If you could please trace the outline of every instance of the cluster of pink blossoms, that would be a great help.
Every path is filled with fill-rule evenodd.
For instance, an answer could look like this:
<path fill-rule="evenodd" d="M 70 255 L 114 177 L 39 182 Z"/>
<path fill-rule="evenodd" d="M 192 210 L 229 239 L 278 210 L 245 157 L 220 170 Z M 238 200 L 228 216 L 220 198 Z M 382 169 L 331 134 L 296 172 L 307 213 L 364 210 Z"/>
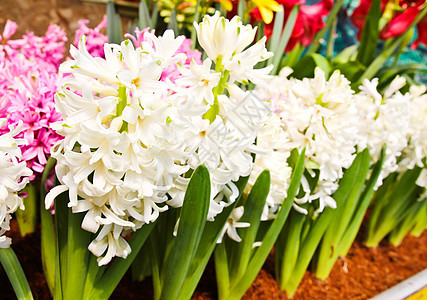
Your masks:
<path fill-rule="evenodd" d="M 78 23 L 79 28 L 76 30 L 73 45 L 78 46 L 79 41 L 83 35 L 86 36 L 86 48 L 90 54 L 94 57 L 100 57 L 104 58 L 104 44 L 108 42 L 108 37 L 100 31 L 106 27 L 108 22 L 105 15 L 103 19 L 93 30 L 86 25 L 89 23 L 89 20 L 79 20 Z"/>
<path fill-rule="evenodd" d="M 28 144 L 20 146 L 22 153 L 22 158 L 33 171 L 32 180 L 38 174 L 42 173 L 50 153 L 51 148 L 61 137 L 50 128 L 50 124 L 61 119 L 61 115 L 55 110 L 53 96 L 59 86 L 60 77 L 58 73 L 58 67 L 64 57 L 66 37 L 65 32 L 56 25 L 50 25 L 45 35 L 40 37 L 31 32 L 26 33 L 21 39 L 10 39 L 17 30 L 17 24 L 8 20 L 1 38 L 2 44 L 0 51 L 0 118 L 8 119 L 0 129 L 0 133 L 8 132 L 10 124 L 15 128 L 21 120 L 23 124 L 22 131 L 17 137 L 26 139 Z"/>

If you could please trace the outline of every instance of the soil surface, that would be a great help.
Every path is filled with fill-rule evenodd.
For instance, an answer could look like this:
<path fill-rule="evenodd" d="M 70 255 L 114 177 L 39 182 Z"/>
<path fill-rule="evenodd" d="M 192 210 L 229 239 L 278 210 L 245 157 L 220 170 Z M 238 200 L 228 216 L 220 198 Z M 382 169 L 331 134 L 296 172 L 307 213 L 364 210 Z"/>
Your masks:
<path fill-rule="evenodd" d="M 413 275 L 427 268 L 427 230 L 418 238 L 407 236 L 399 247 L 395 247 L 384 241 L 376 248 L 369 248 L 363 245 L 363 231 L 361 231 L 346 258 L 339 259 L 333 269 L 329 278 L 324 281 L 315 278 L 311 272 L 307 271 L 293 299 L 297 300 L 324 299 L 368 299 Z M 17 255 L 28 279 L 35 299 L 51 299 L 42 270 L 40 250 L 40 233 L 36 232 L 23 238 L 19 237 L 19 229 L 14 219 L 11 224 L 11 230 L 8 235 L 13 239 L 12 247 Z M 288 299 L 285 293 L 280 291 L 279 287 L 274 278 L 274 258 L 271 254 L 263 268 L 252 285 L 243 298 L 245 300 L 254 299 Z M 132 282 L 130 272 L 128 272 L 115 291 L 111 299 L 153 299 L 152 287 L 150 279 L 139 282 Z M 192 299 L 203 300 L 217 299 L 215 276 L 215 270 L 212 262 L 210 262 L 202 278 Z M 14 293 L 6 275 L 0 267 L 0 287 L 2 299 L 15 299 Z"/>

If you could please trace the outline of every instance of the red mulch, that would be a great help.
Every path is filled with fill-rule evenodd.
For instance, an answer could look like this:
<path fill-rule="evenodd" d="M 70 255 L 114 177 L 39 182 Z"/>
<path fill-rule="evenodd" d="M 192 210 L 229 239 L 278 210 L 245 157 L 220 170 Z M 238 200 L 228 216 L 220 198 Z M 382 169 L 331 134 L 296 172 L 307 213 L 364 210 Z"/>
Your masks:
<path fill-rule="evenodd" d="M 382 291 L 427 268 L 427 230 L 418 238 L 407 236 L 399 247 L 395 247 L 384 241 L 375 249 L 365 247 L 362 242 L 363 238 L 363 232 L 361 232 L 346 258 L 340 259 L 334 267 L 329 278 L 324 281 L 315 278 L 311 272 L 306 272 L 302 282 L 294 297 L 295 300 L 324 299 L 368 299 Z M 31 286 L 35 299 L 51 299 L 42 271 L 40 256 L 39 234 L 36 233 L 20 239 L 16 222 L 12 222 L 11 234 L 13 241 L 12 247 L 20 260 Z M 279 287 L 274 278 L 274 265 L 273 256 L 270 256 L 254 283 L 244 296 L 243 300 L 256 299 L 287 299 L 286 294 L 280 291 Z M 151 283 L 149 279 L 141 283 L 133 283 L 128 272 L 110 299 L 152 299 L 152 292 Z M 192 299 L 205 300 L 217 298 L 214 267 L 210 262 Z M 15 299 L 14 293 L 4 272 L 0 267 L 0 287 L 2 299 Z"/>

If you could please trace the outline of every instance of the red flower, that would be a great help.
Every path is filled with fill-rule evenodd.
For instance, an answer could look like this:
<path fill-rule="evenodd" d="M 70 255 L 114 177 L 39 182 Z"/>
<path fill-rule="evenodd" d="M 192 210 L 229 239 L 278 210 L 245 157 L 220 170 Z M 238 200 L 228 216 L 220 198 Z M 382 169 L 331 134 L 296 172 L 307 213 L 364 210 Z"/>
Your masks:
<path fill-rule="evenodd" d="M 285 52 L 291 51 L 299 42 L 305 46 L 311 43 L 315 34 L 325 26 L 323 19 L 327 16 L 333 4 L 332 0 L 323 0 L 313 5 L 305 5 L 303 0 L 275 0 L 280 4 L 284 6 L 285 16 L 285 24 L 288 19 L 291 11 L 294 6 L 298 4 L 301 5 L 294 28 L 287 46 Z M 274 25 L 274 21 L 265 25 L 265 36 L 271 37 Z M 262 20 L 259 10 L 256 8 L 251 11 L 251 17 L 257 20 Z"/>
<path fill-rule="evenodd" d="M 415 1 L 407 0 L 399 0 L 398 4 L 394 4 L 394 0 L 381 0 L 381 11 L 387 15 L 391 14 L 389 21 L 380 32 L 380 38 L 384 40 L 390 38 L 398 36 L 406 32 L 412 23 L 418 15 L 426 3 L 425 0 L 419 0 Z M 365 20 L 371 6 L 372 0 L 361 0 L 360 4 L 354 11 L 351 17 L 353 24 L 360 30 L 363 28 Z M 425 17 L 417 25 L 419 37 L 412 46 L 417 46 L 420 42 L 427 45 L 427 28 L 426 30 L 427 22 L 427 17 Z"/>
<path fill-rule="evenodd" d="M 423 45 L 427 46 L 427 17 L 424 17 L 417 25 L 418 32 L 418 36 L 416 40 L 413 43 L 411 47 L 413 49 L 417 48 L 419 44 L 420 43 L 425 44 Z"/>

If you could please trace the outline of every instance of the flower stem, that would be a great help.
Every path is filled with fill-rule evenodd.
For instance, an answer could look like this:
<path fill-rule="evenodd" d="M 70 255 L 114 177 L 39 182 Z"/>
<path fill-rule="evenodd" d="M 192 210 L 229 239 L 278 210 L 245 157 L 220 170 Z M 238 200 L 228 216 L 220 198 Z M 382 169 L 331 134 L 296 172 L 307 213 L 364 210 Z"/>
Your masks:
<path fill-rule="evenodd" d="M 122 115 L 124 109 L 127 105 L 127 90 L 125 86 L 121 85 L 120 84 L 118 95 L 119 99 L 119 103 L 117 105 L 116 113 L 116 117 L 118 117 Z M 128 125 L 128 123 L 124 121 L 123 120 L 123 124 L 120 130 L 120 132 L 127 131 Z"/>
<path fill-rule="evenodd" d="M 219 56 L 216 61 L 216 67 L 215 71 L 217 72 L 221 72 L 221 77 L 219 81 L 217 86 L 213 89 L 214 98 L 214 102 L 210 109 L 206 112 L 203 116 L 204 119 L 208 119 L 211 124 L 215 119 L 218 114 L 219 114 L 219 110 L 218 95 L 222 95 L 224 91 L 226 83 L 228 79 L 229 75 L 229 71 L 228 70 L 224 70 L 223 71 L 224 67 L 222 64 L 222 56 Z"/>

